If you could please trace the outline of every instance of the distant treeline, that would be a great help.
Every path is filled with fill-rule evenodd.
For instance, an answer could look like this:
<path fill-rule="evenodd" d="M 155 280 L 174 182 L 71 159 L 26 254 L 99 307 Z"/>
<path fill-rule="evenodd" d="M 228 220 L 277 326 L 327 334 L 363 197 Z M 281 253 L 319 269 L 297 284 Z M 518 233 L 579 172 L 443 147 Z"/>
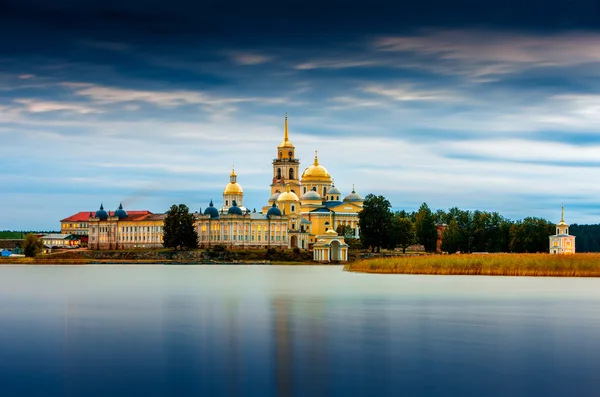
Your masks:
<path fill-rule="evenodd" d="M 452 208 L 447 211 L 441 210 L 436 211 L 436 220 L 447 225 L 442 244 L 442 250 L 448 252 L 504 252 L 525 253 L 548 252 L 549 246 L 549 236 L 556 233 L 556 224 L 543 218 L 527 217 L 521 220 L 513 221 L 502 216 L 495 212 L 477 211 L 468 211 Z M 570 226 L 569 234 L 576 236 L 576 252 L 600 252 L 600 225 L 578 225 L 574 224 Z"/>
<path fill-rule="evenodd" d="M 467 253 L 476 252 L 495 252 L 532 253 L 549 251 L 549 236 L 556 233 L 556 223 L 545 219 L 536 217 L 527 217 L 521 220 L 514 221 L 504 217 L 496 212 L 462 210 L 456 207 L 445 210 L 430 211 L 425 202 L 417 212 L 398 211 L 393 214 L 397 218 L 407 218 L 412 222 L 416 231 L 415 242 L 424 245 L 428 251 L 435 247 L 432 240 L 434 235 L 432 230 L 426 234 L 430 237 L 423 238 L 419 230 L 432 229 L 432 220 L 424 222 L 432 217 L 436 224 L 445 224 L 446 228 L 443 236 L 441 250 L 448 253 L 463 252 Z M 570 226 L 569 234 L 576 236 L 576 252 L 600 252 L 600 225 L 580 225 L 574 224 Z M 365 206 L 371 205 L 371 200 L 365 202 Z"/>
<path fill-rule="evenodd" d="M 576 248 L 576 252 L 600 252 L 600 224 L 586 225 L 582 225 L 574 224 L 570 226 L 570 234 L 576 236 L 575 243 Z"/>
<path fill-rule="evenodd" d="M 26 235 L 30 233 L 37 234 L 41 234 L 60 233 L 56 231 L 16 231 L 2 230 L 4 231 L 0 231 L 0 239 L 14 239 L 12 240 L 20 239 L 24 239 Z"/>

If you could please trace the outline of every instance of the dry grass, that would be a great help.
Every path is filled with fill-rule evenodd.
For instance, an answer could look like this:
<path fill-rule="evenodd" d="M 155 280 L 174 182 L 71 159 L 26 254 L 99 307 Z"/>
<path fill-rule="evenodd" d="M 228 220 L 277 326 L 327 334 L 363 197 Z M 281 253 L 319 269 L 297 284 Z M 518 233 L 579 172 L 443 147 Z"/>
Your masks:
<path fill-rule="evenodd" d="M 437 255 L 368 259 L 345 265 L 345 271 L 390 274 L 419 274 L 442 275 L 486 275 L 509 276 L 544 276 L 567 277 L 600 277 L 600 254 L 551 255 L 547 254 L 489 254 L 485 255 L 471 254 L 461 255 Z"/>

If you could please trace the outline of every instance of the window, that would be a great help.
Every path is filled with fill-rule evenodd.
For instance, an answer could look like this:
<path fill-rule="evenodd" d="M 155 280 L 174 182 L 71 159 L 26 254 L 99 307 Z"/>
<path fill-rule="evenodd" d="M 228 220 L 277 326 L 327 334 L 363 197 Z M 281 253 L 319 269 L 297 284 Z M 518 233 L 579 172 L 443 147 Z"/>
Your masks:
<path fill-rule="evenodd" d="M 291 211 L 294 212 L 295 211 L 295 207 L 293 204 L 291 207 Z"/>
<path fill-rule="evenodd" d="M 277 168 L 277 172 L 276 177 L 277 179 L 281 179 L 281 168 Z"/>
<path fill-rule="evenodd" d="M 228 200 L 226 200 L 225 203 L 226 206 L 228 206 Z"/>
<path fill-rule="evenodd" d="M 289 170 L 289 179 L 294 179 L 294 170 L 293 168 Z"/>

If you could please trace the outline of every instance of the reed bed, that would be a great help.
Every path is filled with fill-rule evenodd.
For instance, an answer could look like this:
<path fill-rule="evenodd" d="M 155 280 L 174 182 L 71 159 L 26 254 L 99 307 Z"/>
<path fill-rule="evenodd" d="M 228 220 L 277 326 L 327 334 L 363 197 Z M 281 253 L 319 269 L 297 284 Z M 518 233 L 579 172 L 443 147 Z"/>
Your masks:
<path fill-rule="evenodd" d="M 464 254 L 460 255 L 435 255 L 369 259 L 363 260 L 345 265 L 344 270 L 356 272 L 391 274 L 462 275 L 515 276 L 570 277 L 600 277 L 600 254 L 585 254 L 563 255 L 537 254 Z"/>

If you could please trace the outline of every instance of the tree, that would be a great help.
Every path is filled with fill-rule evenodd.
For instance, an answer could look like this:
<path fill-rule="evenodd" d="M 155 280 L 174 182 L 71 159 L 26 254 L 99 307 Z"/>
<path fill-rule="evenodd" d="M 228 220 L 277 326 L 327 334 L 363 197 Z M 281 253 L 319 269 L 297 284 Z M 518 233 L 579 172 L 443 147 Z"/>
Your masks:
<path fill-rule="evenodd" d="M 408 218 L 404 217 L 400 217 L 397 212 L 393 219 L 394 233 L 394 237 L 395 245 L 400 246 L 405 254 L 407 247 L 414 243 L 415 239 L 415 230 L 413 222 Z"/>
<path fill-rule="evenodd" d="M 436 250 L 437 236 L 437 232 L 436 223 L 434 215 L 425 202 L 423 203 L 416 214 L 415 223 L 415 230 L 417 241 L 424 246 L 425 250 L 429 252 Z"/>
<path fill-rule="evenodd" d="M 361 233 L 361 241 L 364 248 L 371 248 L 372 252 L 379 251 L 383 247 L 387 245 L 390 240 L 393 214 L 390 209 L 392 204 L 383 196 L 376 196 L 372 194 L 368 194 L 365 198 L 362 211 L 359 214 L 359 221 Z"/>
<path fill-rule="evenodd" d="M 354 228 L 353 230 L 350 226 L 344 225 L 340 225 L 336 228 L 336 232 L 341 236 L 344 236 L 345 239 L 349 239 L 354 238 Z"/>
<path fill-rule="evenodd" d="M 187 206 L 183 204 L 178 205 L 173 205 L 167 213 L 167 215 L 164 221 L 163 236 L 163 246 L 167 248 L 194 249 L 198 247 L 198 237 L 196 229 L 194 227 L 194 216 L 190 214 Z"/>
<path fill-rule="evenodd" d="M 441 247 L 442 251 L 450 253 L 456 253 L 459 249 L 460 231 L 456 219 L 452 218 L 449 223 L 443 234 L 442 243 Z"/>
<path fill-rule="evenodd" d="M 545 219 L 533 217 L 526 217 L 521 221 L 515 222 L 510 229 L 510 248 L 511 252 L 525 253 L 548 252 L 549 248 L 548 237 L 554 234 L 555 230 L 555 225 Z"/>
<path fill-rule="evenodd" d="M 34 234 L 31 233 L 26 235 L 23 244 L 23 251 L 26 257 L 34 257 L 43 250 L 43 244 L 41 240 Z"/>

